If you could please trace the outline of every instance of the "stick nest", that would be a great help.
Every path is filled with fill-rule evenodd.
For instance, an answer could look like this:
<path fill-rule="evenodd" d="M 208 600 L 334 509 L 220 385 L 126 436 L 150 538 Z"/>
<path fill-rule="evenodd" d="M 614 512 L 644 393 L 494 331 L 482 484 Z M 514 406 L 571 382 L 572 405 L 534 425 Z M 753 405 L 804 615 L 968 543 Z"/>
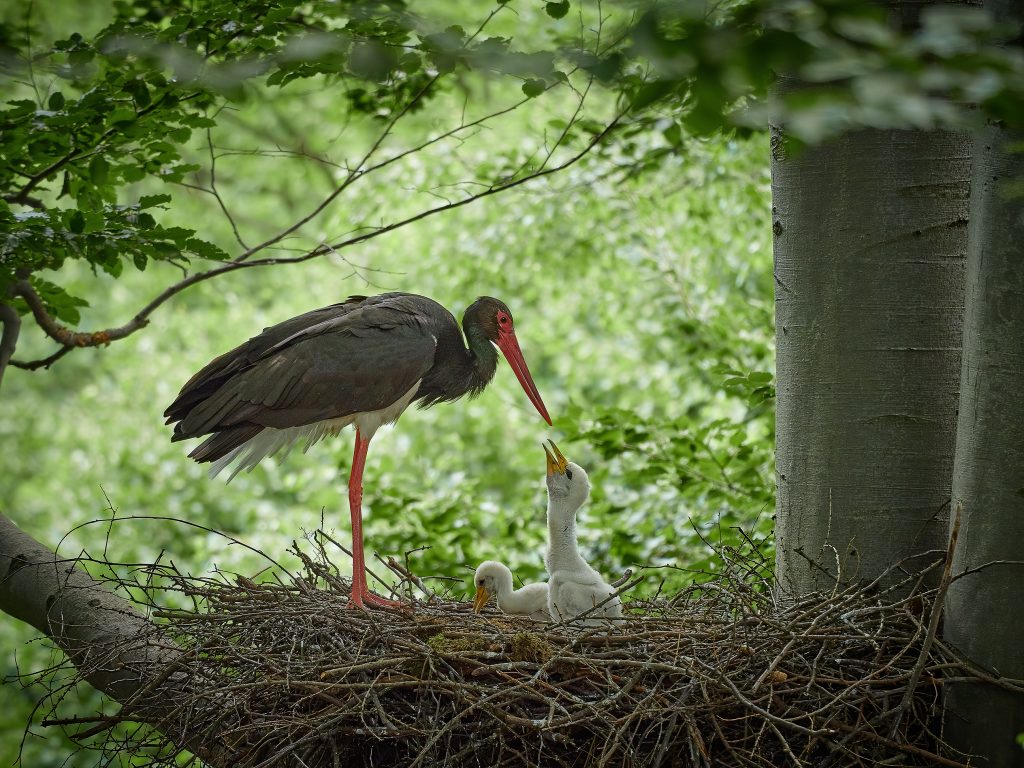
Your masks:
<path fill-rule="evenodd" d="M 191 728 L 224 749 L 235 766 L 623 766 L 793 766 L 962 765 L 941 749 L 937 734 L 943 682 L 982 674 L 966 665 L 929 630 L 937 592 L 918 573 L 869 585 L 791 600 L 780 596 L 765 560 L 755 553 L 722 552 L 725 571 L 670 598 L 627 602 L 627 618 L 616 626 L 547 625 L 490 611 L 474 616 L 468 603 L 434 599 L 406 611 L 349 609 L 348 586 L 321 548 L 312 558 L 297 548 L 304 565 L 300 572 L 258 584 L 246 579 L 200 579 L 164 573 L 194 608 L 157 611 L 161 631 L 184 648 L 177 672 L 184 670 L 189 700 L 181 708 Z M 116 730 L 132 717 L 127 707 L 87 732 L 94 735 L 106 726 L 107 748 L 144 754 L 152 764 L 181 765 L 183 756 L 157 732 Z"/>

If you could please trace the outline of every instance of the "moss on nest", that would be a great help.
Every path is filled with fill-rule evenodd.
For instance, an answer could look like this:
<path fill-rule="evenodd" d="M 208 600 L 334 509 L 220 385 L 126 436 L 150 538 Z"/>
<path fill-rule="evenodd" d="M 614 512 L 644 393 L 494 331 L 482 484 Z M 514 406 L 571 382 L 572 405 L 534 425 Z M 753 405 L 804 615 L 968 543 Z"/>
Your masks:
<path fill-rule="evenodd" d="M 531 632 L 517 632 L 511 636 L 509 656 L 512 660 L 539 663 L 547 662 L 554 655 L 554 649 L 551 644 L 539 635 Z"/>

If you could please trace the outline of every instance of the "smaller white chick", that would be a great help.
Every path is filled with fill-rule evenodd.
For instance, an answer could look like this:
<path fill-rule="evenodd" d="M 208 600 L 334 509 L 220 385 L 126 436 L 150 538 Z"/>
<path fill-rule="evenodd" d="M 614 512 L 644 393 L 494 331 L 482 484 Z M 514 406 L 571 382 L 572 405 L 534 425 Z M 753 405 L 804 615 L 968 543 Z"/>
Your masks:
<path fill-rule="evenodd" d="M 496 597 L 498 608 L 508 614 L 525 615 L 539 621 L 550 621 L 548 606 L 548 585 L 543 583 L 529 584 L 514 590 L 511 570 L 502 563 L 495 561 L 485 561 L 477 568 L 474 579 L 476 590 L 473 607 L 476 613 L 480 612 L 492 594 Z"/>

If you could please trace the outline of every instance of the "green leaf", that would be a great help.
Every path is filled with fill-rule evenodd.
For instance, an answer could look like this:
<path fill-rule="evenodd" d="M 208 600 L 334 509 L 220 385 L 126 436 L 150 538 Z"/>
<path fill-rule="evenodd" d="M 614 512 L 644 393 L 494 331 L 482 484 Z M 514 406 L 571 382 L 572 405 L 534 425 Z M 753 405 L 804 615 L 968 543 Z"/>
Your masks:
<path fill-rule="evenodd" d="M 363 79 L 378 82 L 385 81 L 398 64 L 398 57 L 393 48 L 384 45 L 376 41 L 369 41 L 356 44 L 350 52 L 348 63 L 348 69 L 354 75 Z"/>
<path fill-rule="evenodd" d="M 48 102 L 48 108 L 53 111 L 60 111 L 65 105 L 65 99 L 63 95 L 60 91 L 56 91 L 50 95 Z"/>
<path fill-rule="evenodd" d="M 185 248 L 195 254 L 203 258 L 220 261 L 226 260 L 229 256 L 221 249 L 213 244 L 197 238 L 191 238 L 185 244 Z"/>
<path fill-rule="evenodd" d="M 192 113 L 184 115 L 180 118 L 179 118 L 182 124 L 195 128 L 211 128 L 216 126 L 216 121 L 201 114 Z"/>
<path fill-rule="evenodd" d="M 678 147 L 682 145 L 682 131 L 680 125 L 677 123 L 673 123 L 663 131 L 663 135 L 669 144 L 674 147 Z"/>
<path fill-rule="evenodd" d="M 172 241 L 179 247 L 186 247 L 186 244 L 190 237 L 195 234 L 194 230 L 181 227 L 167 227 L 160 230 L 160 234 L 165 238 Z"/>
<path fill-rule="evenodd" d="M 570 9 L 570 3 L 568 0 L 564 0 L 561 2 L 547 2 L 545 8 L 546 13 L 551 17 L 555 19 L 560 19 L 566 16 Z"/>
<path fill-rule="evenodd" d="M 78 210 L 73 210 L 68 217 L 68 226 L 71 231 L 76 234 L 80 234 L 84 231 L 86 222 L 83 213 Z"/>
<path fill-rule="evenodd" d="M 125 91 L 130 94 L 138 107 L 145 108 L 151 104 L 151 97 L 145 82 L 141 79 L 133 79 L 126 82 L 124 86 Z"/>
<path fill-rule="evenodd" d="M 191 129 L 187 127 L 179 127 L 168 132 L 168 138 L 179 144 L 183 144 L 188 141 L 191 136 Z"/>
<path fill-rule="evenodd" d="M 270 9 L 264 16 L 264 21 L 268 23 L 284 21 L 290 17 L 294 11 L 294 7 L 287 5 L 284 7 Z"/>
<path fill-rule="evenodd" d="M 107 121 L 109 125 L 114 126 L 125 123 L 129 123 L 135 121 L 137 117 L 135 110 L 130 107 L 126 107 L 122 106 L 117 108 L 108 116 Z"/>
<path fill-rule="evenodd" d="M 522 90 L 525 95 L 530 98 L 534 98 L 544 93 L 546 89 L 546 85 L 543 80 L 533 79 L 527 79 L 522 85 Z"/>
<path fill-rule="evenodd" d="M 165 204 L 171 202 L 171 196 L 168 194 L 156 194 L 154 195 L 147 195 L 141 196 L 138 202 L 138 209 L 146 209 Z"/>
<path fill-rule="evenodd" d="M 77 307 L 89 306 L 88 302 L 81 298 L 69 294 L 61 286 L 34 276 L 29 279 L 31 284 L 45 304 L 48 311 L 56 318 L 72 325 L 76 325 L 81 321 Z"/>
<path fill-rule="evenodd" d="M 422 61 L 420 56 L 415 53 L 407 53 L 399 59 L 397 66 L 399 70 L 407 74 L 412 74 L 422 69 Z"/>
<path fill-rule="evenodd" d="M 95 155 L 89 163 L 89 177 L 94 184 L 99 185 L 103 185 L 107 183 L 109 175 L 109 165 L 105 158 L 101 155 Z"/>
<path fill-rule="evenodd" d="M 638 90 L 631 103 L 631 108 L 635 111 L 639 111 L 664 98 L 673 92 L 675 88 L 675 84 L 671 81 L 654 81 L 642 85 Z"/>

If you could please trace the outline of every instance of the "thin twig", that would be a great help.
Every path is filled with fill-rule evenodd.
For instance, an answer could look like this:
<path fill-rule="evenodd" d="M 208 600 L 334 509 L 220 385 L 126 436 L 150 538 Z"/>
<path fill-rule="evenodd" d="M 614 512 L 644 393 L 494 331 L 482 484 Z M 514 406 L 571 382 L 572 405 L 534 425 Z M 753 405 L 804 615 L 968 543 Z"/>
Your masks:
<path fill-rule="evenodd" d="M 900 725 L 904 713 L 910 706 L 922 673 L 927 664 L 931 649 L 937 635 L 939 623 L 943 611 L 945 597 L 951 582 L 953 563 L 961 524 L 962 510 L 962 502 L 957 502 L 949 538 L 947 550 L 940 582 L 932 608 L 926 635 L 917 660 L 914 666 L 903 698 L 896 709 L 890 732 L 890 738 L 894 738 Z"/>

